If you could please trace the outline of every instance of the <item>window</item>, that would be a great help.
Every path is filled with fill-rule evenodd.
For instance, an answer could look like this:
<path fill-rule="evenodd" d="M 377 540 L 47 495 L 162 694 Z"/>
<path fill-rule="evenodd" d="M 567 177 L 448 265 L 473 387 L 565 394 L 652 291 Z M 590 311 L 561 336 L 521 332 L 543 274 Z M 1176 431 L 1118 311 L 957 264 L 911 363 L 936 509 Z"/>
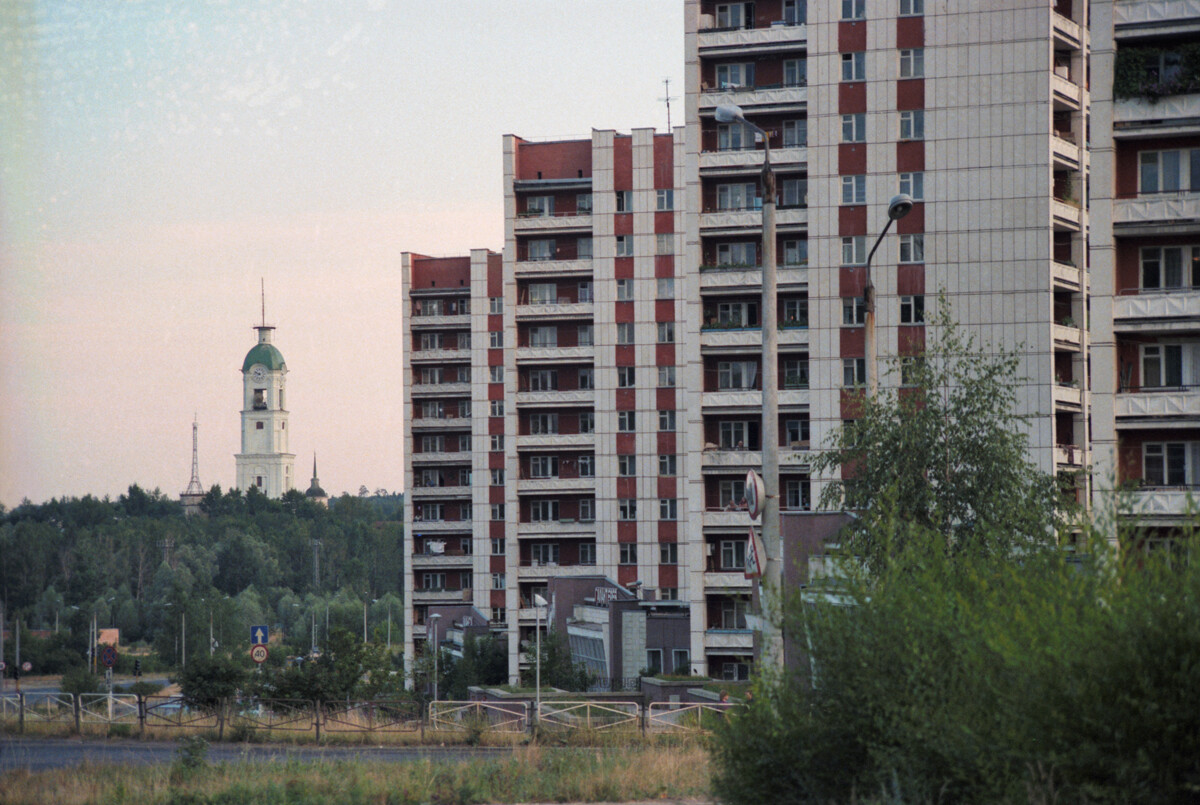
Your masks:
<path fill-rule="evenodd" d="M 497 383 L 503 383 L 504 379 L 504 367 L 499 365 L 489 367 L 490 373 L 490 382 Z"/>
<path fill-rule="evenodd" d="M 717 325 L 723 328 L 746 327 L 759 327 L 758 310 L 758 302 L 740 301 L 742 302 L 720 302 L 717 306 Z"/>
<path fill-rule="evenodd" d="M 900 358 L 900 384 L 903 386 L 914 386 L 918 385 L 918 381 L 925 364 L 923 356 L 905 356 Z"/>
<path fill-rule="evenodd" d="M 591 213 L 593 208 L 593 197 L 591 193 L 578 193 L 576 196 L 576 213 L 583 214 Z"/>
<path fill-rule="evenodd" d="M 471 437 L 469 434 L 461 434 L 458 439 L 458 452 L 467 452 L 473 449 Z"/>
<path fill-rule="evenodd" d="M 675 281 L 673 277 L 661 277 L 656 279 L 656 294 L 658 299 L 666 300 L 675 298 Z"/>
<path fill-rule="evenodd" d="M 577 326 L 577 346 L 594 346 L 594 325 L 590 324 L 582 324 Z"/>
<path fill-rule="evenodd" d="M 740 420 L 720 421 L 719 428 L 719 444 L 722 449 L 746 449 L 748 445 L 750 449 L 755 449 L 758 439 L 758 423 Z"/>
<path fill-rule="evenodd" d="M 758 363 L 754 361 L 719 361 L 717 365 L 718 373 L 718 390 L 744 390 L 757 388 Z"/>
<path fill-rule="evenodd" d="M 582 565 L 595 565 L 595 543 L 588 543 L 586 542 L 579 545 L 579 563 Z M 581 520 L 586 519 L 581 514 Z"/>
<path fill-rule="evenodd" d="M 916 78 L 920 78 L 924 76 L 924 48 L 916 48 L 914 49 L 901 49 L 900 56 L 899 74 L 901 79 Z"/>
<path fill-rule="evenodd" d="M 501 572 L 493 572 L 491 575 L 492 582 L 491 589 L 496 590 L 502 590 L 506 589 L 506 580 L 505 573 Z"/>
<path fill-rule="evenodd" d="M 619 546 L 619 564 L 624 565 L 635 565 L 637 562 L 637 547 L 636 543 L 621 543 Z M 627 519 L 633 519 L 632 517 Z"/>
<path fill-rule="evenodd" d="M 616 297 L 617 301 L 632 301 L 634 297 L 633 283 L 633 279 L 618 279 L 616 282 Z"/>
<path fill-rule="evenodd" d="M 658 457 L 659 473 L 660 476 L 675 476 L 677 473 L 677 456 L 674 454 L 665 454 Z"/>
<path fill-rule="evenodd" d="M 658 386 L 661 388 L 671 388 L 676 386 L 676 367 L 672 366 L 663 366 L 658 368 Z"/>
<path fill-rule="evenodd" d="M 786 509 L 807 511 L 811 509 L 811 483 L 807 480 L 790 480 L 785 483 L 785 497 L 783 504 Z"/>
<path fill-rule="evenodd" d="M 427 435 L 422 437 L 422 452 L 433 453 L 437 453 L 444 452 L 444 437 Z"/>
<path fill-rule="evenodd" d="M 577 238 L 577 259 L 591 259 L 593 256 L 593 239 L 589 236 Z"/>
<path fill-rule="evenodd" d="M 545 261 L 554 259 L 555 255 L 555 241 L 552 239 L 536 239 L 528 241 L 528 261 Z"/>
<path fill-rule="evenodd" d="M 671 233 L 658 233 L 656 236 L 656 255 L 669 255 L 673 253 L 674 235 Z"/>
<path fill-rule="evenodd" d="M 783 82 L 784 86 L 804 86 L 807 82 L 807 60 L 802 58 L 800 59 L 786 59 L 783 63 Z"/>
<path fill-rule="evenodd" d="M 791 266 L 806 265 L 808 262 L 808 244 L 807 240 L 784 240 L 782 246 L 782 265 Z"/>
<path fill-rule="evenodd" d="M 500 556 L 505 555 L 506 551 L 505 542 L 505 538 L 502 537 L 498 538 L 491 538 L 491 554 Z M 493 504 L 493 508 L 496 505 L 504 505 L 502 504 Z"/>
<path fill-rule="evenodd" d="M 722 508 L 730 509 L 734 506 L 741 506 L 745 498 L 745 484 L 743 480 L 722 480 L 719 484 L 719 502 Z"/>
<path fill-rule="evenodd" d="M 717 4 L 716 24 L 717 28 L 740 28 L 752 26 L 752 15 L 747 13 L 746 3 L 737 3 Z"/>
<path fill-rule="evenodd" d="M 502 469 L 491 469 L 491 486 L 503 486 L 505 482 L 505 471 Z"/>
<path fill-rule="evenodd" d="M 724 570 L 733 570 L 744 569 L 747 544 L 746 540 L 729 540 L 720 542 L 721 560 L 721 568 Z"/>
<path fill-rule="evenodd" d="M 719 210 L 734 210 L 761 209 L 761 199 L 756 197 L 756 185 L 752 183 L 732 183 L 717 185 L 717 206 Z"/>
<path fill-rule="evenodd" d="M 558 414 L 554 413 L 539 413 L 530 415 L 529 420 L 531 434 L 558 434 L 559 424 Z"/>
<path fill-rule="evenodd" d="M 905 234 L 900 236 L 900 263 L 920 263 L 924 262 L 924 239 L 923 234 Z"/>
<path fill-rule="evenodd" d="M 753 266 L 757 264 L 757 248 L 755 243 L 751 242 L 735 242 L 717 244 L 717 264 L 721 266 Z"/>
<path fill-rule="evenodd" d="M 548 216 L 553 215 L 554 209 L 554 200 L 553 196 L 529 196 L 526 200 L 526 216 Z"/>
<path fill-rule="evenodd" d="M 865 0 L 842 0 L 841 7 L 841 19 L 846 20 L 861 20 L 865 18 Z"/>
<path fill-rule="evenodd" d="M 855 114 L 846 114 L 841 116 L 842 124 L 842 142 L 864 142 L 866 138 L 866 131 L 865 114 L 861 113 Z"/>
<path fill-rule="evenodd" d="M 441 332 L 421 333 L 421 350 L 432 350 L 441 349 L 443 345 Z M 256 397 L 256 404 L 259 402 Z"/>
<path fill-rule="evenodd" d="M 808 302 L 807 298 L 784 299 L 782 309 L 782 317 L 781 324 L 786 327 L 801 328 L 808 327 Z"/>
<path fill-rule="evenodd" d="M 444 410 L 443 403 L 439 401 L 427 401 L 422 404 L 422 414 L 424 418 L 440 419 L 444 418 L 445 414 Z"/>
<path fill-rule="evenodd" d="M 923 15 L 923 0 L 900 0 L 900 16 L 914 16 Z"/>
<path fill-rule="evenodd" d="M 637 503 L 636 499 L 627 498 L 623 498 L 618 500 L 619 505 L 618 510 L 618 519 L 624 521 L 636 520 Z"/>
<path fill-rule="evenodd" d="M 842 199 L 841 203 L 847 205 L 866 203 L 866 175 L 841 176 L 842 194 Z"/>
<path fill-rule="evenodd" d="M 535 347 L 550 348 L 557 347 L 558 343 L 556 326 L 534 326 L 529 329 L 529 343 L 530 347 Z"/>
<path fill-rule="evenodd" d="M 535 565 L 557 565 L 560 557 L 559 543 L 535 543 L 530 546 L 531 550 L 531 558 Z"/>
<path fill-rule="evenodd" d="M 499 314 L 503 313 L 503 297 L 489 297 L 489 314 Z"/>
<path fill-rule="evenodd" d="M 672 651 L 673 673 L 682 675 L 689 672 L 690 664 L 690 655 L 688 649 L 675 649 Z M 660 590 L 660 598 L 663 600 L 678 600 L 678 588 L 664 588 Z M 668 597 L 669 590 L 672 594 Z"/>
<path fill-rule="evenodd" d="M 674 209 L 674 197 L 672 189 L 660 189 L 656 191 L 656 209 L 659 211 L 670 211 Z"/>
<path fill-rule="evenodd" d="M 426 572 L 422 574 L 422 587 L 426 590 L 441 590 L 445 589 L 445 573 Z"/>
<path fill-rule="evenodd" d="M 580 521 L 587 522 L 594 521 L 595 517 L 595 502 L 593 498 L 583 498 L 579 500 L 579 517 Z M 594 544 L 592 545 L 593 553 L 593 558 L 591 563 L 594 564 Z"/>
<path fill-rule="evenodd" d="M 554 522 L 559 520 L 559 502 L 556 500 L 534 500 L 530 502 L 530 522 Z"/>
<path fill-rule="evenodd" d="M 631 477 L 636 475 L 636 456 L 632 455 L 618 455 L 618 476 L 625 477 Z"/>
<path fill-rule="evenodd" d="M 468 418 L 472 415 L 471 400 L 460 400 L 458 404 L 458 416 L 461 418 Z"/>
<path fill-rule="evenodd" d="M 504 434 L 492 434 L 490 437 L 490 447 L 491 451 L 504 451 Z"/>
<path fill-rule="evenodd" d="M 506 609 L 503 607 L 491 607 L 491 621 L 492 625 L 502 625 L 506 624 Z"/>
<path fill-rule="evenodd" d="M 617 384 L 618 388 L 631 388 L 636 385 L 635 376 L 635 367 L 618 367 Z"/>
<path fill-rule="evenodd" d="M 579 433 L 584 434 L 593 433 L 595 429 L 595 416 L 593 411 L 579 413 Z"/>
<path fill-rule="evenodd" d="M 618 323 L 616 328 L 617 344 L 622 345 L 629 345 L 634 343 L 634 324 L 630 322 L 625 323 Z"/>
<path fill-rule="evenodd" d="M 782 127 L 783 147 L 807 147 L 807 119 L 799 119 L 797 120 L 788 120 L 783 122 Z"/>
<path fill-rule="evenodd" d="M 556 391 L 558 388 L 558 370 L 529 370 L 529 391 Z"/>
<path fill-rule="evenodd" d="M 745 662 L 724 662 L 721 667 L 722 681 L 747 681 L 750 677 L 750 664 Z"/>
<path fill-rule="evenodd" d="M 1174 246 L 1170 247 L 1150 247 L 1141 249 L 1141 266 L 1142 288 L 1149 290 L 1160 290 L 1195 287 L 1200 281 L 1200 246 Z"/>
<path fill-rule="evenodd" d="M 1144 151 L 1139 154 L 1139 193 L 1174 192 L 1187 190 L 1200 191 L 1200 148 L 1190 150 Z"/>
<path fill-rule="evenodd" d="M 533 283 L 528 286 L 529 296 L 529 303 L 533 305 L 538 305 L 555 304 L 558 300 L 557 285 L 554 283 Z"/>
<path fill-rule="evenodd" d="M 843 53 L 841 57 L 842 63 L 842 71 L 841 80 L 845 82 L 850 81 L 861 81 L 865 79 L 865 52 L 854 52 L 852 53 Z"/>
<path fill-rule="evenodd" d="M 616 213 L 624 213 L 632 211 L 632 190 L 615 190 L 616 208 Z"/>
<path fill-rule="evenodd" d="M 864 264 L 866 259 L 866 240 L 865 236 L 847 236 L 841 238 L 842 246 L 842 265 L 857 265 Z"/>
<path fill-rule="evenodd" d="M 555 478 L 559 477 L 559 461 L 557 456 L 533 456 L 530 460 L 530 471 L 531 477 L 536 479 L 549 478 Z"/>
<path fill-rule="evenodd" d="M 578 371 L 578 388 L 582 390 L 595 389 L 594 368 L 590 367 L 581 367 Z"/>
<path fill-rule="evenodd" d="M 490 348 L 503 348 L 504 341 L 503 336 L 503 331 L 490 331 Z"/>
<path fill-rule="evenodd" d="M 440 367 L 434 367 L 432 368 L 423 368 L 420 373 L 421 379 L 421 384 L 441 384 L 443 381 L 443 369 Z M 257 401 L 257 394 L 262 390 L 256 390 L 256 403 Z"/>
<path fill-rule="evenodd" d="M 900 112 L 900 129 L 899 138 L 902 140 L 922 140 L 925 138 L 924 123 L 924 110 L 911 110 Z"/>
<path fill-rule="evenodd" d="M 577 458 L 579 477 L 594 477 L 595 473 L 595 460 L 593 455 L 581 455 Z"/>
<path fill-rule="evenodd" d="M 741 123 L 732 123 L 730 124 L 718 124 L 717 129 L 717 147 L 720 151 L 749 149 L 754 147 L 756 143 L 756 133 L 749 127 Z"/>
<path fill-rule="evenodd" d="M 843 360 L 843 386 L 850 387 L 865 385 L 866 381 L 866 358 L 848 358 Z"/>
<path fill-rule="evenodd" d="M 467 332 L 459 332 L 457 335 L 457 349 L 464 350 L 470 349 L 471 345 L 471 333 Z"/>
<path fill-rule="evenodd" d="M 262 422 L 256 422 L 256 429 L 259 430 L 263 430 L 264 428 L 264 423 Z"/>
<path fill-rule="evenodd" d="M 784 420 L 784 434 L 785 444 L 794 449 L 804 448 L 810 440 L 810 421 L 807 415 L 803 415 L 801 418 Z"/>
<path fill-rule="evenodd" d="M 913 295 L 900 297 L 900 322 L 903 324 L 916 324 L 925 322 L 924 311 L 924 295 Z"/>
<path fill-rule="evenodd" d="M 1200 345 L 1196 344 L 1148 344 L 1141 347 L 1142 357 L 1142 386 L 1150 388 L 1155 387 L 1179 387 L 1195 385 L 1198 381 L 1197 372 L 1193 365 L 1200 354 Z"/>
<path fill-rule="evenodd" d="M 1144 483 L 1153 486 L 1182 486 L 1195 484 L 1197 461 L 1200 456 L 1200 442 L 1170 442 L 1168 443 L 1147 443 L 1143 444 L 1144 466 Z"/>
<path fill-rule="evenodd" d="M 492 400 L 489 404 L 489 415 L 495 417 L 504 416 L 504 400 Z"/>
<path fill-rule="evenodd" d="M 782 207 L 789 208 L 799 208 L 807 206 L 807 178 L 792 178 L 782 180 L 781 184 L 779 201 Z"/>
<path fill-rule="evenodd" d="M 656 676 L 663 672 L 663 653 L 662 649 L 646 649 L 646 663 L 645 667 L 649 675 Z"/>
<path fill-rule="evenodd" d="M 663 411 L 659 411 L 659 432 L 674 432 L 676 429 L 676 412 L 673 410 L 667 410 Z"/>
<path fill-rule="evenodd" d="M 716 81 L 719 89 L 751 88 L 754 84 L 754 63 L 730 63 L 728 64 L 720 64 L 716 66 Z"/>
<path fill-rule="evenodd" d="M 677 520 L 677 500 L 673 498 L 663 498 L 659 500 L 659 519 L 665 521 L 672 521 Z"/>
<path fill-rule="evenodd" d="M 618 235 L 616 238 L 616 257 L 629 257 L 633 256 L 633 235 Z"/>
<path fill-rule="evenodd" d="M 618 432 L 636 432 L 636 416 L 634 411 L 620 411 L 618 414 Z"/>
<path fill-rule="evenodd" d="M 663 564 L 673 565 L 678 563 L 678 547 L 677 543 L 672 542 L 670 543 L 660 543 L 660 563 Z"/>
<path fill-rule="evenodd" d="M 782 388 L 787 389 L 809 389 L 809 363 L 807 357 L 785 359 L 782 363 Z"/>
<path fill-rule="evenodd" d="M 899 187 L 899 193 L 906 194 L 910 196 L 914 201 L 920 201 L 924 199 L 923 188 L 923 172 L 906 172 L 900 174 Z"/>
<path fill-rule="evenodd" d="M 843 326 L 853 326 L 865 324 L 866 308 L 866 301 L 864 297 L 842 297 L 842 322 Z"/>

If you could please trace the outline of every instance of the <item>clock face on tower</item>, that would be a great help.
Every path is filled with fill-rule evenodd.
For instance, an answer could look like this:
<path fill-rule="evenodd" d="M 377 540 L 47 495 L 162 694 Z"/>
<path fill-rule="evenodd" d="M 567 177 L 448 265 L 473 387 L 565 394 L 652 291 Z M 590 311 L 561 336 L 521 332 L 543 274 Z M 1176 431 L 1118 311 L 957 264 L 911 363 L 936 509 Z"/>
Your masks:
<path fill-rule="evenodd" d="M 260 365 L 256 365 L 252 370 L 252 378 L 257 382 L 262 382 L 266 376 L 266 371 L 264 367 Z"/>

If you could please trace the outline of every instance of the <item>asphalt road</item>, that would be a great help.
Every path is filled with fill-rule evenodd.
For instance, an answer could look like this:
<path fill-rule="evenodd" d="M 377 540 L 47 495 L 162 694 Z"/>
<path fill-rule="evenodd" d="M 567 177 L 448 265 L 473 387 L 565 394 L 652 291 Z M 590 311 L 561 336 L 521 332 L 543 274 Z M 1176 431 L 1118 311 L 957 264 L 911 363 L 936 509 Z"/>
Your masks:
<path fill-rule="evenodd" d="M 0 739 L 0 774 L 18 769 L 34 771 L 78 766 L 84 763 L 111 764 L 165 764 L 174 761 L 178 744 L 169 742 L 118 740 L 43 739 L 6 736 Z M 333 747 L 238 744 L 211 744 L 208 753 L 209 762 L 285 762 L 289 760 L 324 761 L 356 760 L 394 763 L 428 759 L 449 762 L 508 756 L 513 750 L 506 748 L 471 747 Z"/>

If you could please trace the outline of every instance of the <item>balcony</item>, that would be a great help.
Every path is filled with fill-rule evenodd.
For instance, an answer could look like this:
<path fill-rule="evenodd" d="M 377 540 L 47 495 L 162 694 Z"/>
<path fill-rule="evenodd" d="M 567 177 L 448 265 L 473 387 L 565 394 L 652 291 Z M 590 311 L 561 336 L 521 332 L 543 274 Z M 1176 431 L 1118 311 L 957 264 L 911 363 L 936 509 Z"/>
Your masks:
<path fill-rule="evenodd" d="M 723 510 L 707 510 L 702 513 L 702 526 L 706 528 L 710 527 L 719 528 L 742 528 L 744 534 L 746 529 L 752 522 L 746 510 L 727 511 Z"/>
<path fill-rule="evenodd" d="M 1051 156 L 1058 167 L 1077 171 L 1081 166 L 1081 151 L 1078 145 L 1071 139 L 1067 139 L 1055 132 L 1050 138 Z"/>
<path fill-rule="evenodd" d="M 411 499 L 453 499 L 470 498 L 472 493 L 472 486 L 415 486 L 408 491 Z"/>
<path fill-rule="evenodd" d="M 1069 79 L 1055 73 L 1051 73 L 1051 89 L 1054 101 L 1076 111 L 1081 108 L 1082 92 L 1080 86 Z"/>
<path fill-rule="evenodd" d="M 1200 509 L 1200 487 L 1175 487 L 1173 488 L 1144 488 L 1129 493 L 1128 498 L 1131 513 L 1140 517 L 1180 518 L 1184 516 L 1193 517 Z"/>
<path fill-rule="evenodd" d="M 556 521 L 526 522 L 518 522 L 518 538 L 529 537 L 543 537 L 548 535 L 570 537 L 594 537 L 596 532 L 596 524 L 595 520 L 582 521 L 565 519 Z"/>
<path fill-rule="evenodd" d="M 1139 421 L 1143 427 L 1194 427 L 1200 417 L 1200 388 L 1193 387 L 1144 389 L 1137 392 L 1125 392 L 1114 395 L 1114 416 L 1119 420 L 1118 425 L 1123 428 L 1136 427 Z"/>
<path fill-rule="evenodd" d="M 421 553 L 414 553 L 411 558 L 412 568 L 419 569 L 454 567 L 470 568 L 473 563 L 474 556 L 460 553 L 456 555 Z"/>
<path fill-rule="evenodd" d="M 585 347 L 517 347 L 516 352 L 516 359 L 518 363 L 527 362 L 574 362 L 591 363 L 596 350 L 591 346 Z"/>
<path fill-rule="evenodd" d="M 1053 324 L 1052 329 L 1054 344 L 1056 349 L 1064 349 L 1070 351 L 1079 351 L 1082 347 L 1082 332 L 1080 328 L 1072 325 L 1058 324 Z"/>
<path fill-rule="evenodd" d="M 1084 451 L 1080 445 L 1054 445 L 1054 460 L 1056 465 L 1060 467 L 1071 468 L 1080 468 L 1084 466 L 1085 460 Z"/>
<path fill-rule="evenodd" d="M 592 226 L 592 216 L 590 212 L 581 214 L 572 212 L 568 213 L 558 213 L 551 215 L 519 215 L 514 222 L 514 229 L 517 234 L 567 230 L 583 230 L 590 231 Z"/>
<path fill-rule="evenodd" d="M 703 28 L 697 32 L 697 41 L 700 51 L 706 55 L 714 55 L 708 52 L 723 49 L 730 49 L 742 52 L 747 49 L 758 50 L 770 50 L 774 46 L 784 45 L 793 47 L 807 41 L 807 26 L 803 23 L 791 24 L 780 21 L 772 24 L 768 27 L 752 28 Z"/>
<path fill-rule="evenodd" d="M 701 290 L 735 288 L 743 290 L 761 287 L 761 266 L 741 266 L 701 265 L 700 270 L 700 280 Z M 806 263 L 802 265 L 781 265 L 777 267 L 777 284 L 781 289 L 787 286 L 794 286 L 806 287 L 808 283 L 808 268 Z"/>
<path fill-rule="evenodd" d="M 750 590 L 754 584 L 754 580 L 746 578 L 743 570 L 722 570 L 720 571 L 709 571 L 704 573 L 704 585 L 706 593 L 728 592 L 742 592 Z"/>
<path fill-rule="evenodd" d="M 718 328 L 701 328 L 701 348 L 724 348 L 728 349 L 751 348 L 761 349 L 762 340 L 761 327 L 724 329 Z M 809 332 L 807 326 L 803 327 L 782 323 L 778 329 L 777 341 L 780 346 L 803 346 L 809 344 Z"/>
<path fill-rule="evenodd" d="M 595 444 L 595 433 L 577 433 L 575 434 L 522 434 L 517 436 L 517 449 L 552 448 L 570 448 L 574 447 L 587 448 L 593 448 Z"/>
<path fill-rule="evenodd" d="M 593 302 L 571 302 L 563 300 L 557 303 L 545 304 L 519 304 L 516 309 L 516 317 L 518 321 L 549 319 L 592 319 L 594 307 Z"/>
<path fill-rule="evenodd" d="M 759 87 L 718 89 L 714 88 L 702 89 L 699 101 L 700 109 L 713 109 L 722 105 L 736 105 L 748 110 L 758 107 L 790 107 L 807 106 L 807 86 L 788 86 L 776 85 Z"/>
<path fill-rule="evenodd" d="M 1052 26 L 1055 38 L 1059 44 L 1068 46 L 1074 49 L 1082 48 L 1082 39 L 1080 26 L 1075 22 L 1056 12 L 1051 12 L 1051 18 Z"/>
<path fill-rule="evenodd" d="M 426 417 L 412 418 L 409 424 L 413 430 L 429 431 L 444 430 L 470 430 L 472 421 L 470 417 L 446 416 L 442 417 Z"/>
<path fill-rule="evenodd" d="M 473 598 L 473 588 L 449 589 L 433 589 L 413 588 L 413 602 L 422 603 L 461 602 L 470 602 Z"/>
<path fill-rule="evenodd" d="M 427 397 L 431 396 L 442 397 L 469 396 L 471 392 L 471 386 L 470 382 L 456 383 L 443 383 L 415 384 L 410 387 L 410 397 Z"/>
<path fill-rule="evenodd" d="M 441 533 L 470 533 L 474 522 L 470 520 L 416 520 L 412 521 L 412 530 L 415 535 L 425 535 Z"/>
<path fill-rule="evenodd" d="M 592 492 L 596 486 L 596 479 L 591 477 L 563 478 L 523 478 L 518 480 L 517 487 L 518 494 L 578 493 Z"/>
<path fill-rule="evenodd" d="M 421 315 L 413 314 L 408 319 L 413 329 L 430 328 L 445 328 L 452 327 L 464 329 L 469 329 L 471 325 L 471 314 L 449 315 Z"/>
<path fill-rule="evenodd" d="M 1111 5 L 1114 27 L 1135 26 L 1139 29 L 1150 28 L 1162 28 L 1169 32 L 1179 33 L 1182 24 L 1200 17 L 1200 2 L 1196 0 L 1119 0 Z M 1145 33 L 1141 29 L 1137 33 Z"/>
<path fill-rule="evenodd" d="M 1193 93 L 1160 97 L 1154 102 L 1140 98 L 1115 100 L 1113 109 L 1114 121 L 1114 136 L 1119 137 L 1126 132 L 1144 134 L 1148 129 L 1158 133 L 1193 133 L 1197 131 L 1200 118 L 1200 94 Z"/>
<path fill-rule="evenodd" d="M 1176 224 L 1193 232 L 1198 231 L 1196 222 L 1200 219 L 1200 192 L 1170 192 L 1140 195 L 1135 198 L 1117 199 L 1113 206 L 1113 222 L 1123 235 L 1146 235 L 1166 234 L 1156 228 L 1165 225 Z"/>
<path fill-rule="evenodd" d="M 1082 390 L 1076 386 L 1061 384 L 1055 384 L 1053 387 L 1053 398 L 1056 409 L 1074 411 L 1078 411 L 1082 410 Z"/>
<path fill-rule="evenodd" d="M 467 452 L 420 452 L 410 454 L 414 468 L 421 467 L 428 465 L 464 464 L 469 466 L 473 459 L 473 453 Z"/>
<path fill-rule="evenodd" d="M 762 455 L 760 450 L 754 449 L 729 449 L 706 445 L 702 455 L 701 463 L 702 469 L 743 469 L 756 468 L 760 466 Z"/>
<path fill-rule="evenodd" d="M 456 362 L 469 362 L 471 358 L 471 349 L 442 349 L 416 349 L 409 353 L 411 363 L 418 363 L 435 362 L 439 363 Z"/>
<path fill-rule="evenodd" d="M 1056 261 L 1051 261 L 1051 272 L 1055 285 L 1064 289 L 1077 291 L 1081 289 L 1082 285 L 1082 272 L 1078 267 L 1068 264 Z"/>
<path fill-rule="evenodd" d="M 764 151 L 756 148 L 723 149 L 702 151 L 699 156 L 699 167 L 702 173 L 709 172 L 718 173 L 738 171 L 761 171 Z M 781 146 L 771 150 L 772 166 L 777 169 L 782 166 L 807 164 L 808 148 L 803 146 Z"/>
<path fill-rule="evenodd" d="M 568 260 L 547 260 L 519 261 L 515 262 L 515 275 L 521 277 L 550 277 L 591 275 L 593 271 L 592 258 L 587 258 Z"/>
<path fill-rule="evenodd" d="M 519 407 L 524 406 L 542 407 L 571 406 L 581 406 L 594 407 L 596 393 L 594 389 L 576 389 L 572 390 L 522 391 L 516 394 L 516 403 Z"/>
<path fill-rule="evenodd" d="M 1083 214 L 1079 205 L 1075 202 L 1052 197 L 1050 201 L 1051 212 L 1054 228 L 1058 231 L 1081 231 Z"/>
<path fill-rule="evenodd" d="M 599 574 L 595 564 L 586 565 L 582 564 L 564 565 L 553 563 L 538 564 L 530 561 L 522 563 L 518 570 L 518 580 L 539 580 L 554 577 L 572 577 L 591 576 Z"/>
<path fill-rule="evenodd" d="M 1200 290 L 1179 290 L 1164 292 L 1144 292 L 1134 295 L 1121 295 L 1113 298 L 1114 332 L 1191 330 L 1200 325 Z"/>
<path fill-rule="evenodd" d="M 748 629 L 720 629 L 710 628 L 705 633 L 704 646 L 706 652 L 717 653 L 735 652 L 740 653 L 745 653 L 753 651 L 754 645 L 754 633 Z"/>

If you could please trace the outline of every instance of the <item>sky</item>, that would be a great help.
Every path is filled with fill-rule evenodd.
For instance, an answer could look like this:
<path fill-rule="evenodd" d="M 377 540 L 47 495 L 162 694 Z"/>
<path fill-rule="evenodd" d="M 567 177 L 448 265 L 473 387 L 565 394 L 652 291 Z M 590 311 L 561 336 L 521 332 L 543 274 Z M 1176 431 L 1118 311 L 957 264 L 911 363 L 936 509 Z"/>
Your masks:
<path fill-rule="evenodd" d="M 664 79 L 670 79 L 673 124 L 683 120 L 683 0 L 313 0 L 43 0 L 0 0 L 0 505 L 89 495 L 117 497 L 134 484 L 175 497 L 190 481 L 193 417 L 199 422 L 199 477 L 204 487 L 233 485 L 240 437 L 241 362 L 255 342 L 264 285 L 266 315 L 288 367 L 289 430 L 298 486 L 306 488 L 316 454 L 322 486 L 331 494 L 403 487 L 400 274 L 402 251 L 444 256 L 503 246 L 502 134 L 541 139 L 590 137 L 591 129 L 667 128 Z"/>

